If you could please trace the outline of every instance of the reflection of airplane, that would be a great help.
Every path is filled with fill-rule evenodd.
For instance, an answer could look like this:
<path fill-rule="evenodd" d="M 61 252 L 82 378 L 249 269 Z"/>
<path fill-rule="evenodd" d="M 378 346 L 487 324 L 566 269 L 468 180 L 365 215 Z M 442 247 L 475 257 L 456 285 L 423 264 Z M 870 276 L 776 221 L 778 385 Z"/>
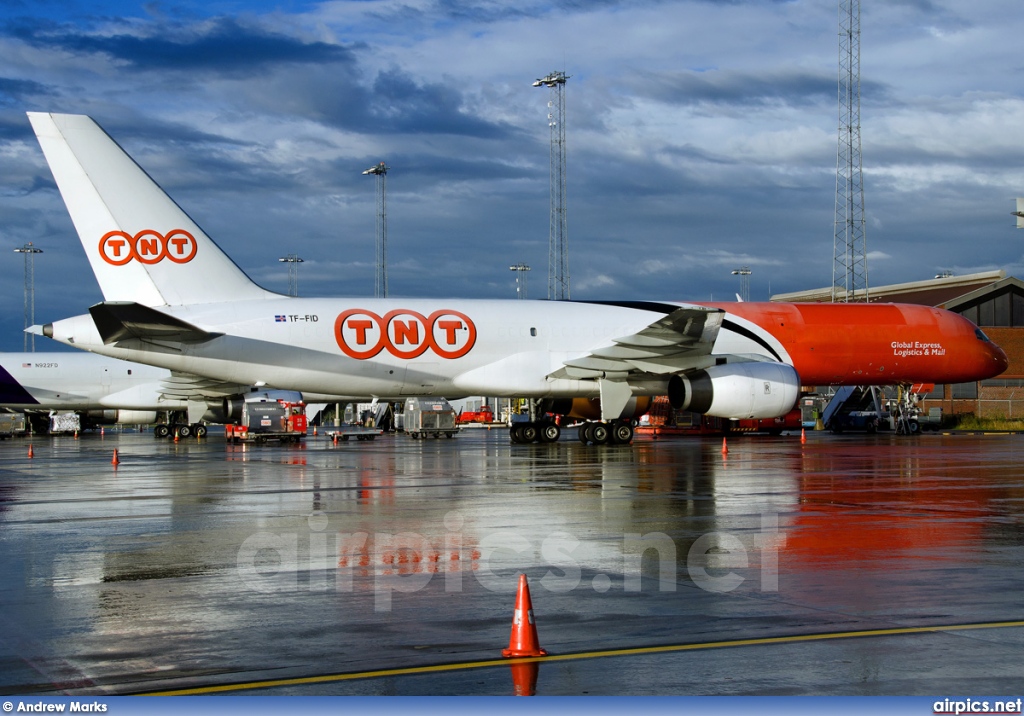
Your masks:
<path fill-rule="evenodd" d="M 199 421 L 224 422 L 238 417 L 249 386 L 225 383 L 172 372 L 167 369 L 81 352 L 66 353 L 0 353 L 0 408 L 22 411 L 34 416 L 44 416 L 52 412 L 79 412 L 89 421 L 128 424 L 150 424 L 157 421 L 159 411 L 188 417 L 188 422 L 177 421 L 156 427 L 156 435 L 166 437 L 172 429 L 183 437 L 193 433 L 203 435 L 207 430 Z"/>
<path fill-rule="evenodd" d="M 1007 357 L 965 318 L 942 310 L 910 305 L 864 305 L 712 304 L 636 302 L 532 302 L 515 300 L 303 299 L 272 294 L 253 283 L 101 128 L 86 116 L 29 113 L 34 128 L 106 299 L 84 315 L 48 324 L 40 329 L 45 335 L 82 349 L 218 379 L 312 393 L 397 398 L 407 395 L 530 397 L 531 420 L 513 427 L 514 441 L 557 440 L 558 425 L 540 416 L 553 411 L 600 421 L 580 430 L 584 440 L 628 442 L 632 436 L 631 418 L 642 410 L 648 396 L 668 394 L 676 406 L 725 418 L 756 418 L 783 415 L 795 405 L 800 384 L 953 383 L 989 378 L 1005 370 Z"/>

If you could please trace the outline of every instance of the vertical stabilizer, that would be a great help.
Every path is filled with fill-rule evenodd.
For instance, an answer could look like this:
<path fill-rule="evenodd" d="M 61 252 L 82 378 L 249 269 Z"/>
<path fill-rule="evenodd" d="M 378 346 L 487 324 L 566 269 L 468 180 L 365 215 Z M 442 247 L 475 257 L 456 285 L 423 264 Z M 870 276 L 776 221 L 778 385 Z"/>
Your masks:
<path fill-rule="evenodd" d="M 254 284 L 125 151 L 88 116 L 29 112 L 28 115 L 66 205 L 106 301 L 129 301 L 151 306 L 189 304 L 278 297 Z"/>

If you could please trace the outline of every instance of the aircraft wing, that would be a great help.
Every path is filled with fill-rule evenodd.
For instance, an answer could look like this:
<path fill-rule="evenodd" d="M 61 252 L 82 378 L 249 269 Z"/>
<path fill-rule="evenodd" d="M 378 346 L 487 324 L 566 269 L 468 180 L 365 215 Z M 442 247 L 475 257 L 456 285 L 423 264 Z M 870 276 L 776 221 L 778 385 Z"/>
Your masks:
<path fill-rule="evenodd" d="M 588 354 L 565 361 L 564 366 L 549 376 L 582 379 L 594 378 L 623 379 L 630 375 L 643 374 L 663 375 L 675 373 L 706 365 L 726 313 L 720 309 L 697 306 L 679 307 L 636 333 L 614 339 L 611 344 L 593 350 Z"/>

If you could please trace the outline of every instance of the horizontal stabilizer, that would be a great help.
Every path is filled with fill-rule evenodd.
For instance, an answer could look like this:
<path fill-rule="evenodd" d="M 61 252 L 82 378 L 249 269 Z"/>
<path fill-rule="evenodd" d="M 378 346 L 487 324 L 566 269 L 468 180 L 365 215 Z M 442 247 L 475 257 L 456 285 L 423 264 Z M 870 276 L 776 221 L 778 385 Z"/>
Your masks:
<path fill-rule="evenodd" d="M 90 306 L 90 313 L 104 344 L 109 344 L 132 339 L 145 340 L 158 340 L 187 343 L 196 343 L 209 340 L 224 334 L 208 332 L 186 322 L 137 303 L 125 302 L 108 302 Z"/>

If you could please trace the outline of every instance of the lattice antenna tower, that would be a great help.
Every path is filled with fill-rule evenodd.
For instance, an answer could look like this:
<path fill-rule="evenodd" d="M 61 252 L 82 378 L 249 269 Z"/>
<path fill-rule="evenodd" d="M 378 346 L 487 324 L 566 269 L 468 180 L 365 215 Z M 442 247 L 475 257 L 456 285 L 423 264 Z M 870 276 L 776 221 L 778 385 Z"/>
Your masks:
<path fill-rule="evenodd" d="M 568 300 L 570 296 L 570 281 L 568 263 L 568 245 L 566 199 L 566 138 L 565 85 L 569 76 L 560 71 L 554 71 L 534 82 L 533 87 L 548 87 L 550 91 L 548 119 L 550 132 L 550 194 L 548 299 L 553 300 Z"/>
<path fill-rule="evenodd" d="M 375 222 L 376 226 L 375 251 L 375 298 L 386 298 L 388 294 L 387 261 L 387 218 L 386 213 L 387 197 L 387 173 L 389 168 L 383 161 L 363 172 L 364 175 L 374 175 L 376 179 L 376 207 Z"/>
<path fill-rule="evenodd" d="M 832 302 L 868 301 L 868 277 L 861 144 L 860 105 L 860 0 L 838 0 L 839 46 L 838 100 L 839 118 L 835 212 L 834 254 Z"/>

